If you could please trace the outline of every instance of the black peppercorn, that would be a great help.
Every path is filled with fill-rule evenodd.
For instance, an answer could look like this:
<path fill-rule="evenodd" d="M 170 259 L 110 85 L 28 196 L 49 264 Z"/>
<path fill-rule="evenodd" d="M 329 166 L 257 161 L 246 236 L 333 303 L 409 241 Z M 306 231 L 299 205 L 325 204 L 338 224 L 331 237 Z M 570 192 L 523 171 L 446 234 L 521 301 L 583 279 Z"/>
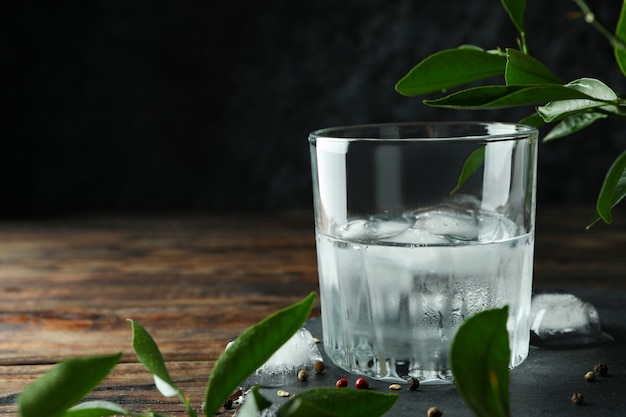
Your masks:
<path fill-rule="evenodd" d="M 582 394 L 577 392 L 572 394 L 571 401 L 576 405 L 582 405 L 584 402 L 584 398 Z"/>
<path fill-rule="evenodd" d="M 427 417 L 440 417 L 444 414 L 436 407 L 430 407 L 427 411 Z"/>
<path fill-rule="evenodd" d="M 223 409 L 229 410 L 233 409 L 233 400 L 231 399 L 227 399 L 223 406 L 225 408 Z"/>
<path fill-rule="evenodd" d="M 318 374 L 322 373 L 325 369 L 326 367 L 323 361 L 319 360 L 316 360 L 314 363 L 314 370 L 316 374 Z"/>
<path fill-rule="evenodd" d="M 608 373 L 608 369 L 607 365 L 603 362 L 597 362 L 594 367 L 594 371 L 598 376 L 605 377 Z"/>
<path fill-rule="evenodd" d="M 407 379 L 408 388 L 412 391 L 414 391 L 418 390 L 420 383 L 421 382 L 417 379 L 412 377 Z"/>

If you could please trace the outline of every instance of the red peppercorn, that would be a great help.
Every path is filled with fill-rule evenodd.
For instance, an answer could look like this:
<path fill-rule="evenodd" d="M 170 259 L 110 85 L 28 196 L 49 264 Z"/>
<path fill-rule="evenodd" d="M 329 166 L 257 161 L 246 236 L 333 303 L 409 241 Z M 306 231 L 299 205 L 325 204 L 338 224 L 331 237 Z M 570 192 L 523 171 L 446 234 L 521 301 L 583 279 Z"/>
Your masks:
<path fill-rule="evenodd" d="M 355 387 L 358 389 L 368 389 L 369 387 L 369 383 L 367 379 L 362 377 L 361 377 L 357 379 L 355 383 Z"/>
<path fill-rule="evenodd" d="M 340 378 L 336 383 L 336 387 L 339 388 L 347 387 L 349 382 L 347 378 Z"/>

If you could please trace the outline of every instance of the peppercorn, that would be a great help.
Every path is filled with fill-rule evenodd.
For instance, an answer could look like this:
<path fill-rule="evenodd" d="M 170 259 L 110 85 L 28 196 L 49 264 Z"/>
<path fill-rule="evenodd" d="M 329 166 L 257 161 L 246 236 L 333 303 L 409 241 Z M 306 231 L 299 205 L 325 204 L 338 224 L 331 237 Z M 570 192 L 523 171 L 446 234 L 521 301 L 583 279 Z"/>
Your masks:
<path fill-rule="evenodd" d="M 359 377 L 355 382 L 355 387 L 358 389 L 368 389 L 369 387 L 369 383 L 367 379 L 362 377 Z"/>
<path fill-rule="evenodd" d="M 336 387 L 338 388 L 342 388 L 347 387 L 349 382 L 347 378 L 341 378 L 336 381 Z"/>
<path fill-rule="evenodd" d="M 592 382 L 594 381 L 596 377 L 596 373 L 593 371 L 587 371 L 589 372 L 585 373 L 584 377 L 587 382 Z"/>
<path fill-rule="evenodd" d="M 408 388 L 412 391 L 414 391 L 418 390 L 420 383 L 421 382 L 417 379 L 411 377 L 407 379 Z"/>
<path fill-rule="evenodd" d="M 430 407 L 427 411 L 427 417 L 440 417 L 444 414 L 436 407 Z"/>
<path fill-rule="evenodd" d="M 298 371 L 297 376 L 299 380 L 304 382 L 305 381 L 307 380 L 309 376 L 309 372 L 307 370 L 303 369 L 302 369 Z"/>
<path fill-rule="evenodd" d="M 319 374 L 323 372 L 326 368 L 324 362 L 320 360 L 316 360 L 313 367 L 316 374 Z"/>
<path fill-rule="evenodd" d="M 608 372 L 608 368 L 606 364 L 603 362 L 599 362 L 594 365 L 594 370 L 597 375 L 603 377 L 607 376 Z"/>
<path fill-rule="evenodd" d="M 584 402 L 584 398 L 582 394 L 577 392 L 572 394 L 571 401 L 576 405 L 582 405 Z"/>

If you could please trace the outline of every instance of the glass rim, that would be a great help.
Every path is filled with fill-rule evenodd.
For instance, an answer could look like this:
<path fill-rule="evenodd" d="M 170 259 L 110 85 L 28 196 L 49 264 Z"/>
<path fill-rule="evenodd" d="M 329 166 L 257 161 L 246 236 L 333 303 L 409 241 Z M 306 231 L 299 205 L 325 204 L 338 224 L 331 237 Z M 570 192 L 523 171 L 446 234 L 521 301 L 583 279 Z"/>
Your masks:
<path fill-rule="evenodd" d="M 509 122 L 490 121 L 486 122 L 476 121 L 426 121 L 422 122 L 400 122 L 360 124 L 330 127 L 315 130 L 309 134 L 308 139 L 311 144 L 318 141 L 333 142 L 383 142 L 387 143 L 402 142 L 485 142 L 518 141 L 529 137 L 538 135 L 538 129 L 532 126 L 519 123 Z M 418 128 L 424 133 L 429 128 L 444 127 L 456 129 L 456 134 L 448 134 L 440 136 L 429 136 L 425 134 L 417 134 Z M 462 128 L 481 128 L 485 128 L 485 132 L 469 134 L 460 132 Z M 390 133 L 395 129 L 405 129 L 405 135 L 394 135 Z M 387 130 L 388 135 L 374 134 L 382 130 Z M 416 133 L 407 135 L 406 132 L 413 128 Z M 491 126 L 494 132 L 488 132 Z M 370 132 L 366 136 L 363 132 Z"/>

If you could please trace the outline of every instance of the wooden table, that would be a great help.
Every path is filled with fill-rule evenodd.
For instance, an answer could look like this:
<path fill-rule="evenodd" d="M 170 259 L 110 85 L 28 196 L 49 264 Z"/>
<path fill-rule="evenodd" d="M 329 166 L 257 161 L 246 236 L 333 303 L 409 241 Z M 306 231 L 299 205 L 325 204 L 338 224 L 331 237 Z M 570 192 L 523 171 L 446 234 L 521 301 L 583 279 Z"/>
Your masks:
<path fill-rule="evenodd" d="M 189 214 L 154 216 L 86 216 L 0 223 L 0 415 L 15 415 L 15 399 L 24 386 L 38 377 L 61 359 L 72 356 L 123 352 L 122 362 L 90 397 L 114 401 L 133 411 L 155 410 L 177 416 L 187 415 L 178 400 L 164 398 L 155 390 L 151 376 L 136 359 L 131 348 L 130 318 L 142 324 L 157 340 L 176 384 L 199 406 L 203 398 L 206 381 L 216 359 L 227 343 L 244 329 L 274 311 L 298 300 L 317 288 L 317 273 L 312 214 L 308 212 L 285 213 Z M 537 215 L 535 288 L 605 288 L 626 289 L 626 212 L 621 210 L 612 226 L 600 225 L 591 231 L 583 230 L 593 209 L 540 208 Z M 314 309 L 314 315 L 319 315 L 319 302 Z"/>

